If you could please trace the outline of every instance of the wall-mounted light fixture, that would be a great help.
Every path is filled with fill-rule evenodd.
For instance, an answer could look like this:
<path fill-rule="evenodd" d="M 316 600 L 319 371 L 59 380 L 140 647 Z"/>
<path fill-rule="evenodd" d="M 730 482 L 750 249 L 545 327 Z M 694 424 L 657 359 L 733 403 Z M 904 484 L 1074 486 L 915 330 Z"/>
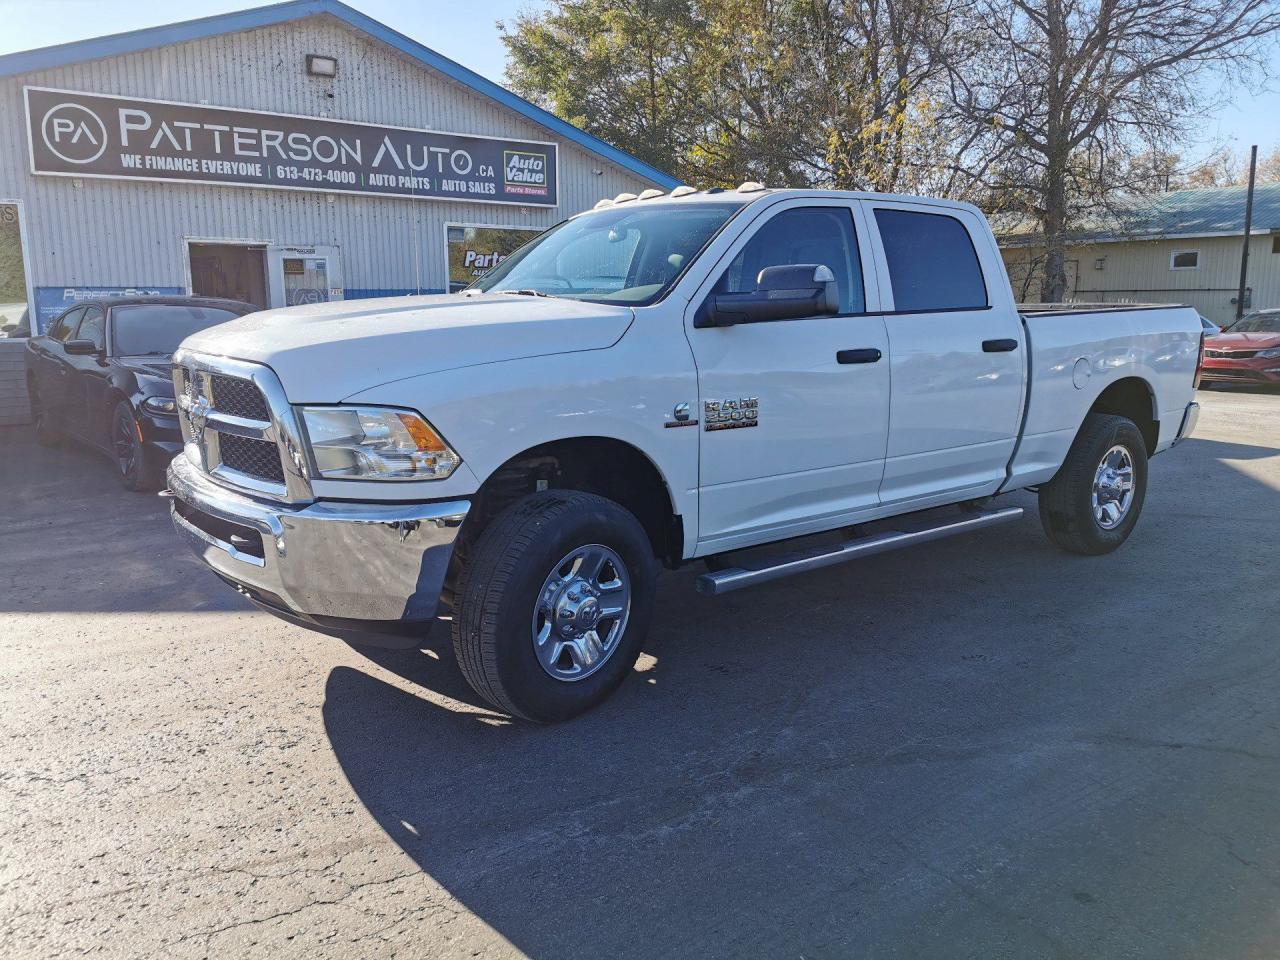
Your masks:
<path fill-rule="evenodd" d="M 327 78 L 336 77 L 337 63 L 336 57 L 313 54 L 306 54 L 306 72 L 312 76 Z"/>

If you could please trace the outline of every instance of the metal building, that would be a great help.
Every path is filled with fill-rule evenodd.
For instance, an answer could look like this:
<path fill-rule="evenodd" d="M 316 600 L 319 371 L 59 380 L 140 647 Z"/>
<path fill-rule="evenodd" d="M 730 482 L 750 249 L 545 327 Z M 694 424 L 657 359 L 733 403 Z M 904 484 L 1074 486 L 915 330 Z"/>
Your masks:
<path fill-rule="evenodd" d="M 272 6 L 0 57 L 0 266 L 0 333 L 13 340 L 31 327 L 38 331 L 76 299 L 135 291 L 229 296 L 270 307 L 327 299 L 442 292 L 481 273 L 528 237 L 608 195 L 677 186 L 677 180 L 561 120 L 507 90 L 336 0 L 295 0 Z M 25 398 L 12 350 L 0 352 L 0 422 L 22 417 Z"/>

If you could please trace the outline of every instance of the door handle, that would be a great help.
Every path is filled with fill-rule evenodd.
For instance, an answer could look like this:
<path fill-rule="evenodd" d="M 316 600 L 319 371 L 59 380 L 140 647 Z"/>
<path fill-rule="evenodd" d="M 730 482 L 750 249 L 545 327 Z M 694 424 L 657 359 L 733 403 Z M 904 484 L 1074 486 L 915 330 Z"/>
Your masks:
<path fill-rule="evenodd" d="M 992 339 L 983 341 L 982 348 L 985 353 L 1011 352 L 1018 349 L 1019 343 L 1017 339 Z"/>
<path fill-rule="evenodd" d="M 883 354 L 878 348 L 863 348 L 861 349 L 850 349 L 837 351 L 836 357 L 838 364 L 856 364 L 873 363 L 879 361 Z"/>

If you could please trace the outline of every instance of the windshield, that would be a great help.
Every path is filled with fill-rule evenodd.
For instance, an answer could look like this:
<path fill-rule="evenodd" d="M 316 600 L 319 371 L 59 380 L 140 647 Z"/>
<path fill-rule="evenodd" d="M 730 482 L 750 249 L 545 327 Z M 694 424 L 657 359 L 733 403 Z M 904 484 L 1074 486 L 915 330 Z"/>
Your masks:
<path fill-rule="evenodd" d="M 508 291 L 626 305 L 645 305 L 661 298 L 717 231 L 743 206 L 744 202 L 661 204 L 646 202 L 596 211 L 568 220 L 531 241 L 467 289 L 489 292 Z"/>
<path fill-rule="evenodd" d="M 1235 323 L 1224 329 L 1224 332 L 1237 333 L 1280 333 L 1280 312 L 1258 312 L 1244 317 Z"/>
<path fill-rule="evenodd" d="M 201 330 L 236 318 L 242 314 L 226 309 L 178 304 L 141 304 L 114 307 L 113 311 L 115 356 L 169 355 L 174 353 L 185 338 Z"/>

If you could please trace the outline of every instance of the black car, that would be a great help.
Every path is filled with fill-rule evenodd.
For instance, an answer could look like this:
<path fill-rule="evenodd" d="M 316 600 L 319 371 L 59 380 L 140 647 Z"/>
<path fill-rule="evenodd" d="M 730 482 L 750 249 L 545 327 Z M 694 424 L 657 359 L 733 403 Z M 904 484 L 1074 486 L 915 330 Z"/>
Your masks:
<path fill-rule="evenodd" d="M 182 449 L 170 368 L 171 357 L 183 339 L 197 331 L 219 324 L 259 309 L 248 303 L 210 298 L 149 296 L 81 302 L 58 316 L 45 335 L 30 338 L 26 354 L 26 377 L 37 439 L 48 446 L 63 436 L 78 438 L 111 455 L 125 487 L 133 491 L 158 487 L 164 466 Z"/>

